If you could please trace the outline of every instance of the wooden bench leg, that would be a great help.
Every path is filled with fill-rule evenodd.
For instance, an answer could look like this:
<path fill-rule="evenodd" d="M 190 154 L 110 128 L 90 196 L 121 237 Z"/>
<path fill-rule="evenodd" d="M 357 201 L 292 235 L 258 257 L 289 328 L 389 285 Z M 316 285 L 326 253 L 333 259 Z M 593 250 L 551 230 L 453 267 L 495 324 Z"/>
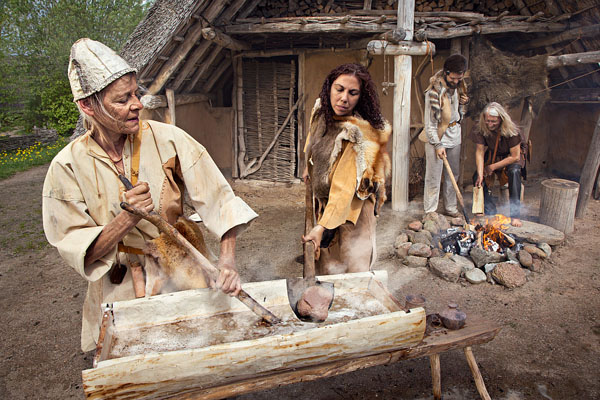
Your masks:
<path fill-rule="evenodd" d="M 487 400 L 491 400 L 486 388 L 472 351 L 471 346 L 464 347 L 464 352 L 468 363 L 475 381 L 476 386 L 479 394 L 482 399 Z"/>
<path fill-rule="evenodd" d="M 440 359 L 439 354 L 433 354 L 429 356 L 431 368 L 432 378 L 433 392 L 434 400 L 441 400 L 441 378 L 440 363 Z"/>

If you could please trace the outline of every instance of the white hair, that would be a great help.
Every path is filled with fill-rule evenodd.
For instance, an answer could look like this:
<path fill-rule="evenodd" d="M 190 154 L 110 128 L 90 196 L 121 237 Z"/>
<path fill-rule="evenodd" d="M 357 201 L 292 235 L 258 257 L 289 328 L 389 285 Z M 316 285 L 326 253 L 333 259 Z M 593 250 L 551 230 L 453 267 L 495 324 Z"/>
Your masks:
<path fill-rule="evenodd" d="M 492 133 L 488 128 L 484 118 L 487 116 L 497 116 L 501 119 L 500 128 L 500 134 L 504 137 L 511 137 L 519 135 L 519 128 L 512 120 L 510 116 L 504 108 L 498 102 L 491 102 L 486 105 L 484 109 L 480 114 L 479 123 L 480 132 L 487 137 L 492 135 Z"/>

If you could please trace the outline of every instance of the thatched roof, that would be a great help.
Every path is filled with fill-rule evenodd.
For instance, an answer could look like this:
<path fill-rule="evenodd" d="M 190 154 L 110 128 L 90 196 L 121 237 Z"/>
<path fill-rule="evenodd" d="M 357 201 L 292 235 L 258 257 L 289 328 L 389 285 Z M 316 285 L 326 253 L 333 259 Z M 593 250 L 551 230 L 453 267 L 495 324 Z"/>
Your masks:
<path fill-rule="evenodd" d="M 365 48 L 366 41 L 395 28 L 397 1 L 372 0 L 370 8 L 365 10 L 365 0 L 334 1 L 330 0 L 157 0 L 153 6 L 122 49 L 122 55 L 140 69 L 140 80 L 156 94 L 171 86 L 177 93 L 209 93 L 233 77 L 231 63 L 232 49 L 256 52 L 278 50 L 291 53 L 296 49 L 333 48 Z M 599 34 L 589 34 L 579 38 L 566 35 L 567 39 L 554 43 L 552 38 L 575 27 L 595 27 L 600 21 L 600 11 L 596 0 L 561 0 L 541 2 L 534 0 L 495 0 L 491 1 L 447 0 L 429 1 L 415 0 L 415 33 L 434 41 L 444 42 L 453 37 L 470 35 L 473 31 L 487 34 L 497 47 L 527 55 L 557 52 L 576 53 L 600 49 Z M 579 73 L 593 70 L 589 65 L 565 67 L 552 72 L 550 84 L 574 77 Z M 600 79 L 596 73 L 571 83 L 569 87 L 591 87 L 599 85 Z M 509 25 L 514 26 L 513 33 L 499 33 Z M 527 46 L 537 41 L 543 45 Z M 208 32 L 201 33 L 204 27 L 212 30 Z M 431 7 L 439 3 L 437 9 Z"/>

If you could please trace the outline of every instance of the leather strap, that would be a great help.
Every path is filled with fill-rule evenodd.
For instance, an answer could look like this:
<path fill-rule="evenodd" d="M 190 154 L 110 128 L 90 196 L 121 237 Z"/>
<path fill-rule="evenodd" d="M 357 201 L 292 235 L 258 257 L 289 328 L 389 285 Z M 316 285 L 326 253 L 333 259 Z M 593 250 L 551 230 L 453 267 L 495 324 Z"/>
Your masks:
<path fill-rule="evenodd" d="M 143 121 L 141 119 L 139 122 L 139 128 L 138 133 L 134 136 L 133 140 L 133 144 L 131 166 L 131 183 L 135 186 L 138 180 L 140 159 L 140 154 L 142 131 L 142 125 Z"/>
<path fill-rule="evenodd" d="M 133 247 L 127 246 L 120 242 L 119 244 L 118 242 L 118 251 L 121 252 L 132 254 L 140 255 L 144 255 L 144 253 L 141 249 Z"/>

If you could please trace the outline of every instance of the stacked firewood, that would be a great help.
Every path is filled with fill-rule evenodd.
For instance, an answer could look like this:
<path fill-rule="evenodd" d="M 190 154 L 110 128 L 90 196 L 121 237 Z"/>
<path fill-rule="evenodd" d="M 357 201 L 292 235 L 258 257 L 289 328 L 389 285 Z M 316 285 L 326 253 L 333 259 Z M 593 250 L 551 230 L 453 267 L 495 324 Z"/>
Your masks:
<path fill-rule="evenodd" d="M 364 10 L 365 0 L 261 0 L 250 17 L 257 18 L 271 18 L 290 17 L 313 16 L 329 14 L 341 14 L 350 13 L 357 14 Z M 510 14 L 518 15 L 518 9 L 512 0 L 415 0 L 415 12 L 457 11 L 476 12 L 486 15 L 497 15 L 508 10 Z M 371 0 L 370 13 L 378 10 L 383 12 L 397 9 L 398 0 Z"/>

